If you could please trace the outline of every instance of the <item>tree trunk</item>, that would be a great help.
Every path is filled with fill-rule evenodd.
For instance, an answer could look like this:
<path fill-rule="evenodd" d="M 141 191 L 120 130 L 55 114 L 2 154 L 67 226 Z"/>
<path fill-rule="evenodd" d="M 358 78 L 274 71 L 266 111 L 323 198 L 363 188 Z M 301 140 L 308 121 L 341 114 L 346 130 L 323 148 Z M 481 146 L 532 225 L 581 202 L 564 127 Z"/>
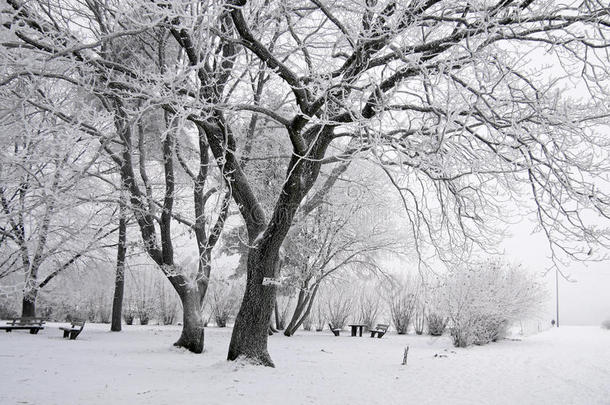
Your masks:
<path fill-rule="evenodd" d="M 204 346 L 204 331 L 202 311 L 200 303 L 200 295 L 196 288 L 191 288 L 187 286 L 183 292 L 179 294 L 180 296 L 183 309 L 183 326 L 181 335 L 178 341 L 174 343 L 174 346 L 185 348 L 194 353 L 202 353 Z"/>
<path fill-rule="evenodd" d="M 268 353 L 267 344 L 270 316 L 273 310 L 275 301 L 276 285 L 263 285 L 263 275 L 274 279 L 279 265 L 279 259 L 277 255 L 262 255 L 256 254 L 257 250 L 253 248 L 250 252 L 248 263 L 248 276 L 244 297 L 238 314 L 236 318 L 228 354 L 228 360 L 235 360 L 239 357 L 244 357 L 257 364 L 274 367 L 274 363 Z M 269 269 L 273 269 L 273 274 L 269 274 Z"/>
<path fill-rule="evenodd" d="M 284 326 L 279 313 L 279 306 L 277 300 L 277 296 L 274 303 L 275 327 L 277 330 L 281 330 L 284 329 Z"/>
<path fill-rule="evenodd" d="M 120 208 L 119 231 L 119 238 L 117 250 L 117 260 L 115 282 L 115 287 L 113 299 L 111 331 L 121 331 L 122 315 L 122 309 L 124 290 L 124 271 L 126 252 L 127 248 L 126 243 L 126 220 L 122 203 Z"/>
<path fill-rule="evenodd" d="M 35 305 L 37 293 L 35 289 L 24 293 L 22 304 L 22 317 L 35 317 Z"/>
<path fill-rule="evenodd" d="M 321 161 L 332 138 L 333 127 L 316 125 L 308 129 L 302 138 L 312 142 L 305 159 L 297 154 L 293 155 L 287 170 L 287 178 L 275 206 L 271 219 L 266 222 L 264 211 L 257 200 L 233 155 L 226 154 L 226 149 L 223 145 L 229 133 L 212 127 L 207 135 L 212 150 L 217 159 L 223 159 L 223 172 L 230 174 L 226 180 L 233 185 L 233 195 L 248 229 L 248 235 L 251 246 L 248 257 L 246 288 L 240 309 L 236 318 L 228 353 L 228 361 L 244 357 L 257 364 L 274 367 L 267 349 L 268 328 L 276 298 L 276 286 L 272 284 L 263 285 L 264 278 L 277 279 L 280 265 L 279 250 L 291 226 L 298 207 L 317 179 L 321 165 Z"/>
<path fill-rule="evenodd" d="M 309 296 L 304 289 L 302 285 L 297 298 L 297 303 L 292 316 L 284 332 L 284 336 L 291 336 L 295 330 L 295 326 L 300 318 L 309 300 Z"/>
<path fill-rule="evenodd" d="M 298 304 L 290 324 L 286 329 L 284 333 L 285 336 L 292 336 L 298 329 L 311 312 L 316 295 L 320 284 L 318 282 L 310 294 L 304 294 L 303 304 Z"/>

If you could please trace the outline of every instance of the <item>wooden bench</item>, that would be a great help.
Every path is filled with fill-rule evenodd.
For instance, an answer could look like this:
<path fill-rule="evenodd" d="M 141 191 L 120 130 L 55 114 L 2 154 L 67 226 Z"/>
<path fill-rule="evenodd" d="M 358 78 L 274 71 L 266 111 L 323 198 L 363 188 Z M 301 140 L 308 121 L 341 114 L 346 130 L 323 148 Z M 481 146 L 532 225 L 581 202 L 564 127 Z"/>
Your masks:
<path fill-rule="evenodd" d="M 27 317 L 22 317 L 20 318 L 12 318 L 8 321 L 7 325 L 0 326 L 0 330 L 5 330 L 6 332 L 10 332 L 13 330 L 29 330 L 31 334 L 37 334 L 40 330 L 44 329 L 45 318 Z"/>
<path fill-rule="evenodd" d="M 85 323 L 85 321 L 72 321 L 70 327 L 60 327 L 59 329 L 63 331 L 63 338 L 65 338 L 69 337 L 70 340 L 75 340 L 77 336 L 81 333 L 84 327 Z"/>
<path fill-rule="evenodd" d="M 330 330 L 333 332 L 334 336 L 340 336 L 340 332 L 341 330 L 337 328 L 333 328 L 333 326 L 329 323 L 328 325 Z"/>
<path fill-rule="evenodd" d="M 371 334 L 371 338 L 375 337 L 376 334 L 378 338 L 380 338 L 387 332 L 389 325 L 390 324 L 377 324 L 376 328 L 370 330 Z"/>

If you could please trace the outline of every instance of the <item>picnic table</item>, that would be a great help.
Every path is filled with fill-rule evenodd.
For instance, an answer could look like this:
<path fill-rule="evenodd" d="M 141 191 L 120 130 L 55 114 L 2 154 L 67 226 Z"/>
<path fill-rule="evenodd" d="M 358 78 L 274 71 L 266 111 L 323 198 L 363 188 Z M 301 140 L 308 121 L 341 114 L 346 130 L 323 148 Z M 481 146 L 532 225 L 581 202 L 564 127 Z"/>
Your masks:
<path fill-rule="evenodd" d="M 363 328 L 366 327 L 368 327 L 368 325 L 364 324 L 349 324 L 348 326 L 352 327 L 351 328 L 351 335 L 352 337 L 356 336 L 356 333 L 359 332 L 359 336 L 362 337 Z"/>
<path fill-rule="evenodd" d="M 6 332 L 10 332 L 13 330 L 29 330 L 31 334 L 37 334 L 40 330 L 44 329 L 45 318 L 29 317 L 21 317 L 19 318 L 12 318 L 8 321 L 6 325 L 0 326 L 0 330 L 5 330 Z"/>

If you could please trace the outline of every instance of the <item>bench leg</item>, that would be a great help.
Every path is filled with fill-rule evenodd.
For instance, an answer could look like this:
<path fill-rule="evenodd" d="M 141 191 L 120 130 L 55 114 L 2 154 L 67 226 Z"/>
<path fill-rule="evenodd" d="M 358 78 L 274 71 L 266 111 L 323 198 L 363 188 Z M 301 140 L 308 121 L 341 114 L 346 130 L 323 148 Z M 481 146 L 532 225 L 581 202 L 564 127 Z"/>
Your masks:
<path fill-rule="evenodd" d="M 376 333 L 375 331 L 371 331 L 371 336 L 369 337 L 374 338 Z"/>
<path fill-rule="evenodd" d="M 5 330 L 7 333 L 12 331 L 12 329 L 7 329 Z"/>
<path fill-rule="evenodd" d="M 67 338 L 69 334 L 69 331 L 65 330 L 63 332 L 63 338 Z"/>
<path fill-rule="evenodd" d="M 378 338 L 382 338 L 382 336 L 386 333 L 379 333 L 378 336 Z"/>
<path fill-rule="evenodd" d="M 75 340 L 78 335 L 79 335 L 80 331 L 71 331 L 70 334 L 70 340 Z"/>
<path fill-rule="evenodd" d="M 39 331 L 39 329 L 35 328 L 37 329 L 30 329 L 30 334 L 37 334 Z"/>

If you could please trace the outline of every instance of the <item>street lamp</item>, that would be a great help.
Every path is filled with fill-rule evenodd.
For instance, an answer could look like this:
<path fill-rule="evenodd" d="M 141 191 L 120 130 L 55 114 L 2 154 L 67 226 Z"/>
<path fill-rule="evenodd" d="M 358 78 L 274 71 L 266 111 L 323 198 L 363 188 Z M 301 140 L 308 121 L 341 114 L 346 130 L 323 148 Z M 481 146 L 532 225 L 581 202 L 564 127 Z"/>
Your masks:
<path fill-rule="evenodd" d="M 559 327 L 559 285 L 558 281 L 559 279 L 558 274 L 559 272 L 557 268 L 556 269 L 556 326 Z"/>

